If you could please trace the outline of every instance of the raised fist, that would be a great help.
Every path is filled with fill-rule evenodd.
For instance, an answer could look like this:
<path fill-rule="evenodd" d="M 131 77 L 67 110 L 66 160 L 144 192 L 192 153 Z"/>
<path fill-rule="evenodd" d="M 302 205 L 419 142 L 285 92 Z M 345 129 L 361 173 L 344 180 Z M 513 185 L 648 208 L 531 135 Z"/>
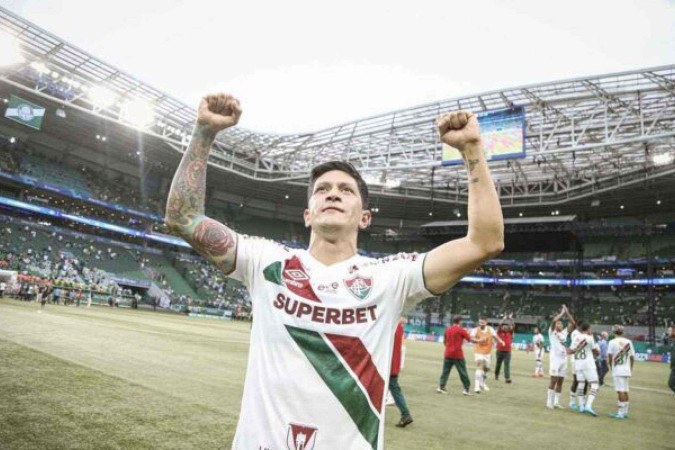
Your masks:
<path fill-rule="evenodd" d="M 229 94 L 220 93 L 205 96 L 201 101 L 198 108 L 197 123 L 210 129 L 215 132 L 231 127 L 237 124 L 242 112 L 238 100 Z"/>
<path fill-rule="evenodd" d="M 440 137 L 441 141 L 461 151 L 466 150 L 468 146 L 480 143 L 480 130 L 477 118 L 471 112 L 465 111 L 458 111 L 441 116 L 437 122 Z"/>

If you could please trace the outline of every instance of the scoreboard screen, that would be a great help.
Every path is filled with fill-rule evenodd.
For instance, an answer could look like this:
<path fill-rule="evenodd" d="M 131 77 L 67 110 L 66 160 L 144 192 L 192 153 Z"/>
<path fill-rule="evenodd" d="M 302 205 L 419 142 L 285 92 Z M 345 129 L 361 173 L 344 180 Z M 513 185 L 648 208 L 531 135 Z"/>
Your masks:
<path fill-rule="evenodd" d="M 524 140 L 525 134 L 525 109 L 521 107 L 508 108 L 510 109 L 488 111 L 477 114 L 484 146 L 487 161 L 517 158 L 522 158 L 526 157 Z M 442 155 L 442 165 L 454 165 L 463 163 L 460 152 L 447 144 L 443 144 Z"/>

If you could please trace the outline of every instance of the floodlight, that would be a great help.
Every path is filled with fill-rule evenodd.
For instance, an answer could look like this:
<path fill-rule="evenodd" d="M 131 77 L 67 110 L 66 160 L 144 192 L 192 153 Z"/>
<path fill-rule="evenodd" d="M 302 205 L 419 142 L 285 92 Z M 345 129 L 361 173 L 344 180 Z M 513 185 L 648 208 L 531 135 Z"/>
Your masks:
<path fill-rule="evenodd" d="M 97 108 L 103 109 L 108 107 L 114 104 L 117 98 L 116 94 L 112 91 L 104 87 L 100 86 L 96 86 L 89 89 L 88 97 L 93 105 Z"/>
<path fill-rule="evenodd" d="M 652 160 L 654 164 L 659 166 L 663 165 L 667 165 L 673 162 L 674 158 L 673 154 L 668 152 L 666 153 L 659 154 L 652 156 Z"/>
<path fill-rule="evenodd" d="M 155 115 L 154 110 L 149 102 L 141 99 L 133 99 L 124 104 L 122 108 L 122 118 L 129 123 L 138 127 L 145 127 L 151 124 L 155 119 Z"/>

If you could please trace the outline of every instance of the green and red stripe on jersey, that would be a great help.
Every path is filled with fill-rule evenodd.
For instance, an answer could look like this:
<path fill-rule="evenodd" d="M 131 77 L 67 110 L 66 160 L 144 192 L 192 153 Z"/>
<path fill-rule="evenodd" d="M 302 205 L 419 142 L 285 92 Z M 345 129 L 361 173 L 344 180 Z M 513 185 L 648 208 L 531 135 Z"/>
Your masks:
<path fill-rule="evenodd" d="M 323 334 L 313 331 L 287 325 L 286 328 L 293 339 L 303 352 L 318 374 L 345 409 L 361 434 L 374 450 L 377 449 L 378 437 L 385 384 L 374 363 L 371 356 L 359 338 L 332 334 Z M 345 361 L 347 367 L 342 363 L 341 358 Z"/>

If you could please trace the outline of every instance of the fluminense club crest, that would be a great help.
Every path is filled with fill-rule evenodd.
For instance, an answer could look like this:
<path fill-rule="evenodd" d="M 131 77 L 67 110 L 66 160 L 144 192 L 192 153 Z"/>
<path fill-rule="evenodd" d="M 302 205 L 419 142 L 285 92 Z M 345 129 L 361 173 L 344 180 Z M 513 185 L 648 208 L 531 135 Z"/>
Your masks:
<path fill-rule="evenodd" d="M 373 281 L 371 277 L 365 277 L 357 274 L 357 275 L 351 278 L 344 280 L 345 285 L 350 292 L 356 297 L 361 300 L 364 300 L 370 293 L 373 285 Z"/>
<path fill-rule="evenodd" d="M 289 423 L 289 427 L 287 435 L 287 444 L 288 450 L 312 450 L 315 445 L 318 429 L 312 426 L 303 424 Z"/>

